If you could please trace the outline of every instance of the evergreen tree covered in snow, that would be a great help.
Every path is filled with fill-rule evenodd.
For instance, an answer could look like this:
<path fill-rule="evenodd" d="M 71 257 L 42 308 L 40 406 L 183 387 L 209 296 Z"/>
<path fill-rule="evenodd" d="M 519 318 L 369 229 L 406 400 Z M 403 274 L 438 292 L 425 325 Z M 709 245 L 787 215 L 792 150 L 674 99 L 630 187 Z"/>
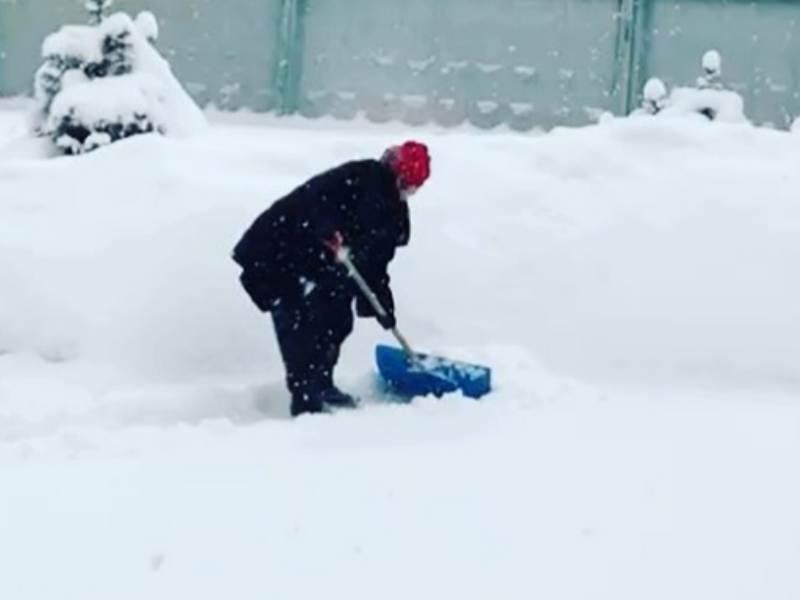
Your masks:
<path fill-rule="evenodd" d="M 205 118 L 174 77 L 168 63 L 162 58 L 152 44 L 158 36 L 158 27 L 155 17 L 149 12 L 140 13 L 135 21 L 124 13 L 104 15 L 112 0 L 88 0 L 86 5 L 93 23 L 89 25 L 67 25 L 45 39 L 42 49 L 44 62 L 36 72 L 34 85 L 36 108 L 31 126 L 35 135 L 50 138 L 58 150 L 66 154 L 79 154 L 137 134 L 150 133 L 187 135 L 205 126 Z"/>

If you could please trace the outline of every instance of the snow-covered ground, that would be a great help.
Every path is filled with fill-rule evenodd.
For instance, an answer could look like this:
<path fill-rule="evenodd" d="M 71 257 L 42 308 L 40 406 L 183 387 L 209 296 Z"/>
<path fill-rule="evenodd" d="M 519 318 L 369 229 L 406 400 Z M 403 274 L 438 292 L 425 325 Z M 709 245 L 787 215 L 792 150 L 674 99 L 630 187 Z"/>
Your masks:
<path fill-rule="evenodd" d="M 223 123 L 190 140 L 137 137 L 79 158 L 37 159 L 35 146 L 20 142 L 23 115 L 0 111 L 0 598 L 12 600 L 112 599 L 464 598 L 797 600 L 800 590 L 800 136 L 746 126 L 672 119 L 634 119 L 534 136 L 250 119 L 248 124 Z M 366 397 L 362 411 L 290 419 L 272 327 L 241 291 L 229 252 L 243 230 L 270 201 L 318 170 L 353 157 L 378 155 L 386 145 L 411 136 L 425 140 L 433 151 L 433 179 L 412 201 L 412 241 L 392 265 L 400 328 L 418 349 L 492 366 L 496 391 L 478 402 L 455 396 L 400 405 L 382 402 L 374 391 L 372 354 L 375 343 L 392 341 L 375 323 L 361 320 L 345 349 L 339 372 L 341 385 Z"/>

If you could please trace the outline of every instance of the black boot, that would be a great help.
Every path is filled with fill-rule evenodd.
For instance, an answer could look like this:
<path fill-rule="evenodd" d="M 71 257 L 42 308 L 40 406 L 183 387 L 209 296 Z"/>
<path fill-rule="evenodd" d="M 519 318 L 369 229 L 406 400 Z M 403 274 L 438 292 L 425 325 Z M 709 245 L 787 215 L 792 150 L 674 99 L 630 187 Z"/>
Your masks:
<path fill-rule="evenodd" d="M 320 393 L 317 397 L 322 405 L 336 409 L 339 408 L 358 408 L 358 402 L 356 398 L 343 392 L 334 386 L 333 386 Z"/>
<path fill-rule="evenodd" d="M 317 394 L 312 395 L 306 394 L 294 394 L 291 400 L 290 413 L 293 418 L 305 414 L 316 414 L 324 412 L 325 408 L 322 402 L 321 397 Z"/>

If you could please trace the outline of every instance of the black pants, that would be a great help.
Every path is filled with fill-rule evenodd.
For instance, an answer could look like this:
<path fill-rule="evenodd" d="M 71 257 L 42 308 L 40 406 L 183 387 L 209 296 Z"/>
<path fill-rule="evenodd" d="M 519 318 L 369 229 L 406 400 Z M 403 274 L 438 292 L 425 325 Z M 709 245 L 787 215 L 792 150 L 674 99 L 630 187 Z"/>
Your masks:
<path fill-rule="evenodd" d="M 294 402 L 311 402 L 320 392 L 333 387 L 333 371 L 339 359 L 341 345 L 353 330 L 354 320 L 352 307 L 353 295 L 343 290 L 329 290 L 318 288 L 292 303 L 280 302 L 271 312 L 276 333 L 286 373 L 286 383 Z"/>

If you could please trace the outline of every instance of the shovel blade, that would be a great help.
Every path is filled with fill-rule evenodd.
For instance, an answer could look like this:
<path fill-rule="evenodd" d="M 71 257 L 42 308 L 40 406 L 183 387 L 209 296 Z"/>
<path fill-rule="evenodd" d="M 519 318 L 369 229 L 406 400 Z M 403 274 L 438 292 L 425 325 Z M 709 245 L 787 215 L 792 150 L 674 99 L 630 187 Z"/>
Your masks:
<path fill-rule="evenodd" d="M 450 360 L 446 358 L 416 353 L 416 357 L 424 368 L 419 368 L 413 364 L 402 349 L 386 345 L 377 345 L 376 350 L 376 362 L 380 376 L 391 389 L 405 396 L 424 396 L 432 394 L 438 398 L 445 394 L 460 391 L 464 396 L 477 399 L 491 391 L 491 370 L 485 366 Z"/>

